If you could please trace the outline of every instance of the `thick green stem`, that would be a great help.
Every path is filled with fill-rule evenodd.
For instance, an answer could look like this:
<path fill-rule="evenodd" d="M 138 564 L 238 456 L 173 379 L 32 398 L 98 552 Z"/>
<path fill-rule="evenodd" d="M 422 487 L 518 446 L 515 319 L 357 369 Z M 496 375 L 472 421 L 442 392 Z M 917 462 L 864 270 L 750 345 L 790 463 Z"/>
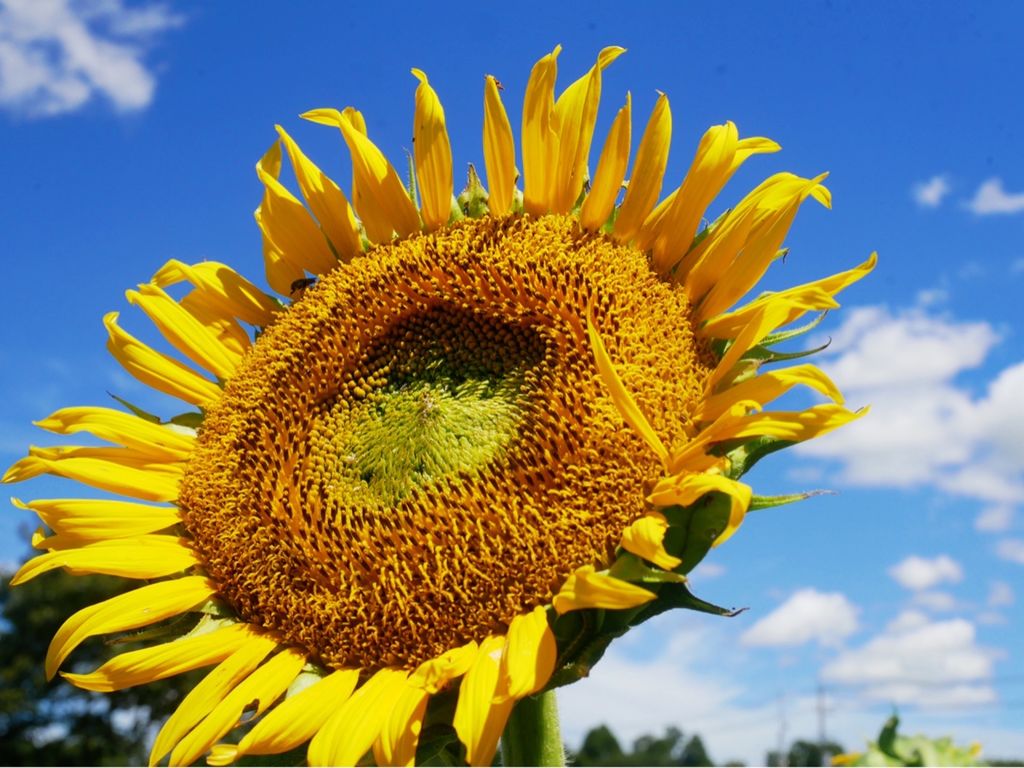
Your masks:
<path fill-rule="evenodd" d="M 560 767 L 565 765 L 565 756 L 559 726 L 556 696 L 554 691 L 550 690 L 537 695 L 520 700 L 513 709 L 501 738 L 502 766 L 549 766 Z"/>

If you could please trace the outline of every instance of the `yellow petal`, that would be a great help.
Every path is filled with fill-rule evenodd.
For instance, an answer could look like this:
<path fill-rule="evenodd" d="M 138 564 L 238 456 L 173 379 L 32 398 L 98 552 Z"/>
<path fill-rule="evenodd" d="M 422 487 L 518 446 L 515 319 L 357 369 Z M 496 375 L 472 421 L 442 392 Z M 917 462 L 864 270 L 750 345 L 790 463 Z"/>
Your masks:
<path fill-rule="evenodd" d="M 252 345 L 252 341 L 248 333 L 234 316 L 225 313 L 219 305 L 209 299 L 207 295 L 198 290 L 192 290 L 180 299 L 179 305 L 211 332 L 219 344 L 233 356 L 240 358 L 246 354 Z"/>
<path fill-rule="evenodd" d="M 166 456 L 172 459 L 187 459 L 195 448 L 195 436 L 164 425 L 152 423 L 135 415 L 108 408 L 96 407 L 70 407 L 59 410 L 42 420 L 34 422 L 39 427 L 58 434 L 69 435 L 84 431 L 106 441 L 132 448 L 142 452 Z"/>
<path fill-rule="evenodd" d="M 411 684 L 419 687 L 432 694 L 444 689 L 450 681 L 463 675 L 469 669 L 476 657 L 478 646 L 474 640 L 469 643 L 447 652 L 440 656 L 422 663 L 409 678 Z"/>
<path fill-rule="evenodd" d="M 712 392 L 718 384 L 729 374 L 744 355 L 783 323 L 789 312 L 789 307 L 780 300 L 763 306 L 752 314 L 748 323 L 735 338 L 717 365 L 707 384 L 707 391 Z"/>
<path fill-rule="evenodd" d="M 780 411 L 749 414 L 742 419 L 733 433 L 734 438 L 767 436 L 793 442 L 800 442 L 820 436 L 866 415 L 868 408 L 853 413 L 840 405 L 822 404 L 803 411 L 785 412 Z"/>
<path fill-rule="evenodd" d="M 424 226 L 427 231 L 433 231 L 446 224 L 450 216 L 453 186 L 451 149 L 442 106 L 436 93 L 429 84 L 426 74 L 417 68 L 411 72 L 420 82 L 415 95 L 414 142 L 416 171 Z"/>
<path fill-rule="evenodd" d="M 502 636 L 489 636 L 481 643 L 475 660 L 462 682 L 452 724 L 460 740 L 466 746 L 466 760 L 471 765 L 491 765 L 502 732 L 516 700 L 507 696 L 500 673 L 500 662 L 506 639 Z"/>
<path fill-rule="evenodd" d="M 81 543 L 142 535 L 165 529 L 180 522 L 180 512 L 174 507 L 160 507 L 121 501 L 89 499 L 59 499 L 33 500 L 26 504 L 17 499 L 11 499 L 15 507 L 33 510 L 56 534 Z"/>
<path fill-rule="evenodd" d="M 35 557 L 24 563 L 11 580 L 12 587 L 25 582 L 41 574 L 61 567 L 74 569 L 79 572 L 113 575 L 126 578 L 151 579 L 170 575 L 199 564 L 199 560 L 183 539 L 175 536 L 151 535 L 95 543 L 83 547 L 49 552 Z"/>
<path fill-rule="evenodd" d="M 258 326 L 269 325 L 281 307 L 253 284 L 226 265 L 212 261 L 206 261 L 191 265 L 172 258 L 153 277 L 154 284 L 163 288 L 185 281 L 190 283 L 226 314 L 236 317 L 247 323 Z"/>
<path fill-rule="evenodd" d="M 381 732 L 396 703 L 407 687 L 407 672 L 385 668 L 378 671 L 339 707 L 312 739 L 307 753 L 310 766 L 356 765 L 377 739 Z"/>
<path fill-rule="evenodd" d="M 272 204 L 270 200 L 271 192 L 265 188 L 262 201 L 254 212 L 254 217 L 262 234 L 262 246 L 267 280 L 272 289 L 283 296 L 290 296 L 292 291 L 291 286 L 294 281 L 305 278 L 305 272 L 301 266 L 288 260 L 278 249 L 266 234 L 264 223 L 266 212 Z M 282 160 L 280 143 L 275 141 L 257 163 L 257 174 L 260 178 L 265 175 L 277 179 L 280 175 Z"/>
<path fill-rule="evenodd" d="M 668 454 L 668 451 L 616 373 L 598 332 L 594 327 L 592 321 L 588 318 L 588 332 L 597 367 L 611 398 L 625 421 L 643 439 L 659 458 L 664 462 Z"/>
<path fill-rule="evenodd" d="M 534 694 L 546 685 L 553 671 L 557 657 L 557 645 L 549 624 L 546 610 L 538 605 L 530 613 L 517 615 L 511 622 L 501 661 L 502 673 L 507 679 L 507 696 L 517 699 Z"/>
<path fill-rule="evenodd" d="M 666 507 L 675 505 L 686 506 L 694 503 L 705 494 L 712 492 L 719 492 L 727 495 L 730 501 L 730 515 L 726 528 L 715 537 L 715 546 L 724 542 L 736 531 L 743 520 L 752 498 L 752 489 L 747 485 L 719 474 L 685 474 L 665 478 L 655 485 L 647 501 L 660 507 Z"/>
<path fill-rule="evenodd" d="M 351 154 L 354 176 L 358 183 L 355 187 L 354 204 L 370 239 L 377 243 L 390 241 L 394 231 L 402 238 L 419 230 L 419 215 L 396 171 L 365 133 L 365 125 L 354 110 L 339 111 L 331 109 L 319 109 L 304 113 L 302 117 L 323 124 L 334 125 L 341 131 Z"/>
<path fill-rule="evenodd" d="M 220 388 L 191 369 L 140 342 L 117 325 L 118 312 L 111 312 L 104 316 L 103 321 L 109 335 L 107 349 L 129 373 L 143 383 L 157 390 L 181 399 L 191 404 L 204 407 L 218 400 L 222 394 Z"/>
<path fill-rule="evenodd" d="M 277 645 L 276 641 L 269 637 L 252 633 L 246 642 L 210 672 L 188 692 L 175 711 L 161 728 L 156 737 L 149 756 L 149 765 L 154 766 L 162 760 L 194 726 L 206 717 L 240 682 L 246 678 Z"/>
<path fill-rule="evenodd" d="M 757 138 L 740 141 L 734 123 L 729 122 L 709 129 L 702 138 L 687 174 L 679 188 L 673 204 L 659 224 L 657 233 L 653 239 L 652 254 L 653 268 L 666 276 L 673 266 L 691 246 L 702 216 L 710 203 L 719 193 L 745 158 L 756 152 L 773 152 L 779 149 L 778 145 L 766 139 Z"/>
<path fill-rule="evenodd" d="M 337 265 L 337 261 L 325 237 L 307 209 L 261 162 L 256 167 L 258 179 L 263 183 L 265 192 L 261 205 L 257 210 L 257 220 L 263 234 L 272 244 L 275 250 L 294 265 L 316 275 L 326 274 Z"/>
<path fill-rule="evenodd" d="M 515 189 L 515 159 L 514 140 L 510 123 L 500 97 L 498 83 L 493 76 L 487 75 L 485 82 L 483 144 L 489 196 L 488 203 L 491 214 L 496 217 L 501 217 L 511 212 Z"/>
<path fill-rule="evenodd" d="M 557 58 L 561 50 L 560 44 L 549 54 L 540 59 L 532 69 L 525 93 L 522 122 L 522 148 L 524 179 L 524 210 L 530 214 L 538 217 L 548 212 L 551 203 L 550 196 L 558 152 L 558 135 L 554 112 L 554 87 L 557 74 Z"/>
<path fill-rule="evenodd" d="M 142 284 L 137 291 L 125 291 L 129 302 L 140 307 L 153 322 L 168 341 L 183 354 L 197 364 L 224 380 L 233 376 L 242 356 L 233 353 L 222 345 L 215 334 L 161 289 L 151 284 Z"/>
<path fill-rule="evenodd" d="M 712 421 L 737 402 L 746 400 L 756 402 L 762 407 L 784 394 L 797 385 L 804 385 L 821 393 L 841 405 L 844 401 L 841 393 L 829 377 L 815 365 L 803 364 L 795 366 L 769 371 L 742 381 L 709 398 L 705 399 L 695 417 L 696 421 Z"/>
<path fill-rule="evenodd" d="M 186 612 L 207 600 L 216 592 L 216 586 L 204 576 L 191 576 L 147 585 L 80 610 L 67 619 L 54 636 L 47 653 L 45 664 L 46 676 L 51 679 L 65 658 L 84 640 L 95 635 L 123 631 L 148 625 Z"/>
<path fill-rule="evenodd" d="M 63 677 L 79 688 L 100 692 L 111 692 L 159 680 L 221 662 L 252 638 L 244 624 L 230 624 L 213 631 L 121 654 L 108 661 L 92 673 L 84 674 L 61 673 Z"/>
<path fill-rule="evenodd" d="M 132 460 L 136 455 L 128 449 L 112 448 L 33 449 L 34 454 L 23 458 L 9 468 L 3 478 L 2 482 L 20 482 L 46 473 L 70 479 L 112 493 L 148 501 L 165 502 L 176 500 L 183 466 L 140 466 Z"/>
<path fill-rule="evenodd" d="M 611 216 L 627 170 L 631 143 L 631 95 L 627 93 L 625 105 L 618 112 L 607 137 L 599 160 L 591 188 L 580 211 L 580 222 L 583 227 L 592 231 L 598 231 Z"/>
<path fill-rule="evenodd" d="M 696 293 L 690 293 L 691 299 L 700 299 L 697 316 L 701 320 L 712 317 L 728 309 L 754 286 L 761 278 L 779 251 L 799 208 L 803 201 L 817 190 L 823 189 L 820 183 L 828 174 L 823 174 L 812 179 L 795 178 L 788 183 L 778 184 L 762 198 L 755 222 L 738 254 L 727 269 L 719 273 L 713 285 L 702 300 Z"/>
<path fill-rule="evenodd" d="M 359 669 L 346 669 L 336 671 L 281 702 L 252 728 L 235 748 L 232 759 L 247 754 L 279 754 L 295 748 L 308 741 L 317 733 L 327 720 L 351 695 L 357 683 L 359 675 Z"/>
<path fill-rule="evenodd" d="M 579 568 L 570 576 L 552 601 L 553 606 L 560 615 L 570 611 L 591 608 L 602 608 L 615 610 L 632 608 L 650 601 L 657 597 L 654 593 L 628 582 L 595 571 L 594 566 L 584 566 Z"/>
<path fill-rule="evenodd" d="M 271 658 L 230 691 L 195 728 L 182 738 L 172 751 L 168 765 L 189 765 L 206 752 L 214 743 L 237 725 L 248 708 L 255 703 L 253 716 L 257 717 L 269 708 L 284 692 L 299 673 L 306 661 L 306 654 L 292 649 L 285 649 Z"/>
<path fill-rule="evenodd" d="M 284 144 L 292 164 L 298 184 L 309 207 L 335 251 L 344 263 L 363 251 L 359 230 L 349 202 L 337 184 L 307 157 L 291 137 L 281 126 L 277 124 L 276 129 Z"/>
<path fill-rule="evenodd" d="M 408 684 L 399 694 L 385 725 L 373 747 L 376 764 L 380 766 L 413 766 L 420 733 L 429 697 L 428 692 Z"/>
<path fill-rule="evenodd" d="M 759 298 L 733 311 L 711 319 L 701 329 L 702 334 L 715 338 L 730 338 L 736 335 L 739 331 L 761 307 L 774 301 L 782 301 L 789 307 L 789 311 L 780 326 L 794 322 L 809 311 L 820 311 L 834 308 L 838 306 L 833 297 L 845 288 L 861 279 L 873 270 L 877 263 L 877 253 L 872 253 L 868 260 L 854 268 L 822 279 L 794 287 Z"/>
<path fill-rule="evenodd" d="M 649 512 L 626 528 L 622 535 L 621 546 L 628 551 L 666 570 L 674 570 L 682 561 L 668 553 L 663 546 L 664 537 L 668 527 L 667 519 L 659 512 Z"/>
<path fill-rule="evenodd" d="M 601 51 L 595 64 L 588 73 L 569 86 L 559 97 L 554 106 L 554 123 L 558 128 L 556 172 L 548 179 L 551 186 L 549 193 L 550 209 L 552 213 L 565 214 L 572 209 L 582 190 L 586 179 L 588 159 L 600 99 L 602 70 L 624 52 L 623 47 L 611 46 Z"/>
<path fill-rule="evenodd" d="M 614 225 L 613 236 L 621 243 L 629 242 L 639 233 L 641 226 L 654 207 L 660 193 L 670 147 L 672 120 L 668 97 L 660 94 L 648 122 L 639 146 L 628 188 Z"/>
<path fill-rule="evenodd" d="M 722 463 L 722 458 L 709 455 L 710 446 L 714 443 L 733 438 L 737 429 L 742 425 L 743 420 L 750 410 L 760 408 L 759 404 L 753 401 L 738 401 L 732 405 L 712 422 L 702 427 L 699 433 L 685 442 L 681 447 L 673 449 L 666 463 L 666 468 L 669 474 L 673 475 L 685 472 L 703 472 Z"/>

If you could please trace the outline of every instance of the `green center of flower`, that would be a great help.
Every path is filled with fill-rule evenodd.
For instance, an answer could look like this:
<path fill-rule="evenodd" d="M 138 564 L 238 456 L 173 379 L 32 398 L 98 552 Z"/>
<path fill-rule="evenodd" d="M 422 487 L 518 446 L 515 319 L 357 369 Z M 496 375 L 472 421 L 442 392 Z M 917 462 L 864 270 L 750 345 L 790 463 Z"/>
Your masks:
<path fill-rule="evenodd" d="M 543 343 L 529 329 L 515 328 L 493 319 L 440 307 L 398 323 L 371 351 L 370 375 L 351 391 L 356 397 L 338 396 L 313 424 L 311 439 L 317 453 L 326 457 L 325 474 L 331 478 L 330 495 L 340 500 L 393 505 L 412 491 L 456 474 L 472 476 L 500 457 L 516 435 L 523 409 L 523 386 L 526 375 L 543 357 Z"/>

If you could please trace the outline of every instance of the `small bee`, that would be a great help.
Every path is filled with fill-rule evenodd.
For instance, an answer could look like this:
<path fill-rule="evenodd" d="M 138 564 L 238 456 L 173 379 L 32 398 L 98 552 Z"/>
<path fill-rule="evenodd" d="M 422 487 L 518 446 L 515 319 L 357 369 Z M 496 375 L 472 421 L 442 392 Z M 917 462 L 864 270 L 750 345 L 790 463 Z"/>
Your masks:
<path fill-rule="evenodd" d="M 299 299 L 307 288 L 308 288 L 317 282 L 317 278 L 303 278 L 295 280 L 291 283 L 290 290 L 290 296 L 295 300 Z"/>

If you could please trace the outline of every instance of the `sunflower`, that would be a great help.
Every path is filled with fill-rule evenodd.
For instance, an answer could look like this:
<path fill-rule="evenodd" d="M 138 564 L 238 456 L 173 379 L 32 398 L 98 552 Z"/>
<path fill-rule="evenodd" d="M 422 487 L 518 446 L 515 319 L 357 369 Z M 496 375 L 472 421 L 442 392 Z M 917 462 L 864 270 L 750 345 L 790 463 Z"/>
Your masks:
<path fill-rule="evenodd" d="M 780 149 L 766 138 L 740 138 L 732 122 L 708 129 L 680 186 L 660 200 L 671 135 L 670 100 L 660 94 L 640 138 L 628 182 L 633 120 L 628 94 L 605 139 L 593 175 L 587 169 L 604 71 L 624 50 L 610 46 L 584 75 L 555 98 L 557 48 L 534 66 L 525 91 L 519 159 L 497 79 L 485 79 L 483 131 L 486 188 L 471 166 L 467 187 L 456 197 L 444 111 L 424 72 L 415 69 L 414 153 L 408 185 L 369 137 L 364 116 L 353 108 L 312 110 L 303 118 L 339 130 L 353 160 L 350 197 L 315 165 L 284 130 L 256 167 L 265 192 L 257 211 L 271 296 L 223 264 L 170 262 L 128 296 L 187 363 L 129 335 L 114 312 L 104 318 L 111 355 L 139 381 L 192 407 L 166 421 L 132 406 L 63 408 L 37 424 L 62 436 L 84 432 L 112 445 L 33 448 L 3 476 L 8 483 L 51 473 L 124 498 L 20 500 L 46 523 L 33 543 L 44 551 L 19 569 L 14 584 L 58 568 L 139 579 L 143 586 L 72 614 L 52 640 L 44 665 L 51 678 L 85 639 L 149 627 L 144 637 L 161 641 L 118 655 L 91 673 L 61 673 L 82 689 L 110 691 L 212 666 L 159 731 L 150 762 L 228 764 L 243 755 L 283 753 L 307 744 L 311 764 L 410 763 L 444 751 L 472 764 L 490 764 L 501 736 L 528 749 L 509 760 L 547 760 L 528 751 L 542 719 L 524 720 L 550 703 L 550 690 L 584 675 L 615 636 L 673 606 L 725 613 L 688 592 L 685 576 L 709 550 L 734 534 L 748 510 L 789 500 L 757 497 L 738 478 L 764 455 L 856 419 L 826 374 L 806 362 L 761 370 L 809 353 L 780 352 L 773 346 L 815 326 L 796 320 L 837 307 L 834 295 L 873 269 L 875 257 L 849 271 L 739 304 L 780 255 L 789 226 L 806 198 L 830 205 L 823 179 L 776 173 L 709 225 L 704 218 L 711 202 L 747 157 Z M 800 411 L 769 411 L 765 406 L 799 384 L 828 401 Z M 280 182 L 283 153 L 290 160 L 299 196 Z"/>

